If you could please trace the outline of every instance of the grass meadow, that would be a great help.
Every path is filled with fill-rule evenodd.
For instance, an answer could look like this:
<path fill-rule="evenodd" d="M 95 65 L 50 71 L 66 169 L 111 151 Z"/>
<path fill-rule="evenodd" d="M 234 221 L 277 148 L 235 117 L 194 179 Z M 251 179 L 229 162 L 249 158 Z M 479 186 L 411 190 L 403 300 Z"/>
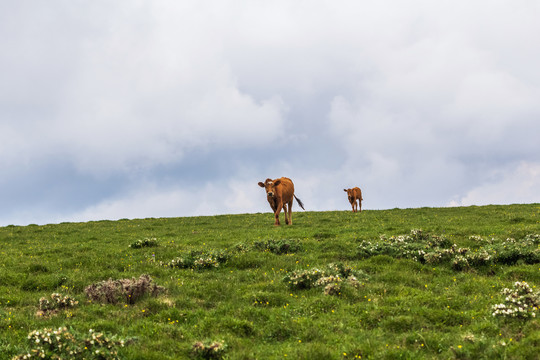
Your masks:
<path fill-rule="evenodd" d="M 540 204 L 382 210 L 310 212 L 294 211 L 292 226 L 274 227 L 272 213 L 180 218 L 164 218 L 0 227 L 0 359 L 53 357 L 66 349 L 84 354 L 65 358 L 110 359 L 409 359 L 540 359 L 540 316 L 534 293 L 540 291 Z M 113 300 L 87 296 L 89 285 L 98 284 L 93 291 L 106 293 L 105 280 L 138 279 L 146 273 L 158 290 L 153 293 L 146 286 L 123 282 Z M 504 290 L 515 287 L 516 282 L 530 286 L 533 305 L 521 311 Z M 494 316 L 494 305 L 507 303 L 500 316 Z"/>

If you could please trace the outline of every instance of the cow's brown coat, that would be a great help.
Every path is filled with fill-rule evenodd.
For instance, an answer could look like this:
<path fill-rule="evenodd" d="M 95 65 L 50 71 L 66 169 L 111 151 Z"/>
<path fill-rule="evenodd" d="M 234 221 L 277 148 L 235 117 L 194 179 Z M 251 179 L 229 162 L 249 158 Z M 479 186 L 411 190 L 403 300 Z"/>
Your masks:
<path fill-rule="evenodd" d="M 266 189 L 267 199 L 275 215 L 275 221 L 274 225 L 280 225 L 279 215 L 283 208 L 285 215 L 285 223 L 292 226 L 292 210 L 293 198 L 296 199 L 301 208 L 304 209 L 303 204 L 294 194 L 294 185 L 291 179 L 284 177 L 276 179 L 266 179 L 264 183 L 259 181 L 258 185 Z"/>
<path fill-rule="evenodd" d="M 352 207 L 352 211 L 355 212 L 362 211 L 361 208 L 361 201 L 363 200 L 362 195 L 360 188 L 356 187 L 355 187 L 351 189 L 344 189 L 344 191 L 348 193 L 347 194 L 349 201 Z"/>

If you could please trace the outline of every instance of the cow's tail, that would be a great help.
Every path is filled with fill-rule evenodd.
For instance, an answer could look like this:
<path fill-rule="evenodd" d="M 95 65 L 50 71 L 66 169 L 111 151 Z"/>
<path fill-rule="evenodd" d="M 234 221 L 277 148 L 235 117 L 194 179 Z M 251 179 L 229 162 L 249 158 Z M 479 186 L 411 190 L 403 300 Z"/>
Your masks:
<path fill-rule="evenodd" d="M 305 210 L 304 205 L 300 199 L 295 196 L 297 195 L 293 195 L 296 200 L 301 208 L 304 210 Z"/>

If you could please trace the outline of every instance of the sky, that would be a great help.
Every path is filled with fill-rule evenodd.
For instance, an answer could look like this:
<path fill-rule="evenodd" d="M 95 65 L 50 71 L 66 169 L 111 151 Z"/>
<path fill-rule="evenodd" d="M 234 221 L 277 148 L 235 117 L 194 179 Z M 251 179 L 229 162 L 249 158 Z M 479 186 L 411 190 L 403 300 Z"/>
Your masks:
<path fill-rule="evenodd" d="M 290 177 L 307 211 L 351 210 L 343 189 L 358 186 L 363 190 L 363 209 L 460 206 L 540 202 L 540 25 L 540 2 L 534 0 L 420 1 L 276 0 L 272 1 L 102 0 L 0 0 L 0 226 L 141 218 L 270 212 L 264 191 L 256 184 L 268 178 Z"/>

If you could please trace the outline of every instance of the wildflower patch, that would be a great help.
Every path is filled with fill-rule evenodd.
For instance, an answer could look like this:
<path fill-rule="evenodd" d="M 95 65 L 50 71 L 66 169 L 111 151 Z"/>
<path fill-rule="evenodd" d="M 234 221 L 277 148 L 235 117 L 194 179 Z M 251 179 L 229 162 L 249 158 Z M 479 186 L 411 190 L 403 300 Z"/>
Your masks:
<path fill-rule="evenodd" d="M 199 251 L 193 250 L 178 257 L 166 263 L 160 262 L 162 266 L 174 268 L 187 268 L 195 270 L 199 270 L 217 268 L 222 264 L 226 263 L 231 256 L 227 251 Z"/>
<path fill-rule="evenodd" d="M 493 312 L 492 315 L 496 317 L 496 316 L 526 319 L 531 318 L 535 318 L 540 308 L 540 292 L 534 292 L 526 282 L 522 281 L 523 282 L 515 282 L 512 289 L 506 288 L 502 290 L 502 293 L 505 297 L 505 303 L 497 304 L 492 307 Z"/>
<path fill-rule="evenodd" d="M 299 242 L 295 240 L 283 239 L 275 240 L 277 239 L 270 239 L 262 241 L 255 241 L 252 246 L 257 250 L 270 252 L 279 255 L 283 254 L 296 253 L 302 250 L 302 247 Z"/>
<path fill-rule="evenodd" d="M 236 244 L 234 250 L 238 253 L 246 253 L 250 251 L 256 251 L 269 252 L 278 255 L 288 254 L 292 254 L 304 251 L 300 241 L 292 239 L 267 239 L 265 240 L 258 240 L 251 243 L 247 243 L 245 242 Z"/>
<path fill-rule="evenodd" d="M 286 282 L 291 290 L 301 290 L 319 287 L 324 289 L 325 295 L 337 295 L 341 294 L 342 286 L 348 286 L 356 289 L 360 287 L 359 277 L 363 279 L 367 278 L 366 274 L 359 270 L 355 271 L 350 267 L 341 263 L 332 263 L 323 269 L 316 268 L 301 270 L 296 270 L 289 273 L 284 277 L 284 282 Z"/>
<path fill-rule="evenodd" d="M 540 235 L 528 235 L 518 241 L 512 238 L 501 241 L 495 239 L 487 240 L 475 234 L 468 239 L 479 246 L 474 248 L 460 247 L 451 243 L 446 237 L 426 234 L 419 230 L 412 230 L 409 235 L 390 236 L 381 235 L 379 241 L 362 241 L 357 248 L 357 257 L 364 258 L 379 255 L 387 255 L 396 258 L 406 258 L 427 264 L 450 264 L 454 270 L 460 271 L 499 264 L 511 265 L 521 262 L 528 264 L 540 263 Z"/>
<path fill-rule="evenodd" d="M 129 245 L 130 248 L 139 249 L 137 248 L 150 247 L 156 247 L 158 246 L 158 242 L 156 238 L 146 238 L 144 239 L 140 239 Z"/>
<path fill-rule="evenodd" d="M 51 301 L 44 297 L 39 299 L 39 308 L 38 315 L 42 316 L 43 315 L 56 313 L 57 311 L 69 308 L 75 307 L 79 302 L 67 295 L 63 295 L 58 293 L 54 293 L 50 295 Z"/>
<path fill-rule="evenodd" d="M 362 241 L 357 249 L 357 254 L 359 258 L 366 258 L 377 255 L 387 255 L 398 258 L 410 258 L 415 260 L 424 262 L 425 255 L 432 249 L 445 249 L 451 247 L 452 243 L 443 236 L 438 236 L 426 234 L 420 229 L 412 229 L 409 235 L 403 235 L 387 237 L 386 235 L 381 235 L 378 241 Z M 435 256 L 431 256 L 431 261 L 437 261 L 450 255 L 443 251 Z"/>
<path fill-rule="evenodd" d="M 223 359 L 227 349 L 227 344 L 223 341 L 198 341 L 193 344 L 192 349 L 192 356 L 196 359 L 207 360 L 218 360 Z"/>
<path fill-rule="evenodd" d="M 47 328 L 30 332 L 27 338 L 29 347 L 29 350 L 12 358 L 12 360 L 35 359 L 87 359 L 114 360 L 119 359 L 118 352 L 118 348 L 123 347 L 125 342 L 115 336 L 109 336 L 102 333 L 96 332 L 90 329 L 87 334 L 83 334 L 70 330 L 65 327 L 61 327 L 56 329 Z"/>

